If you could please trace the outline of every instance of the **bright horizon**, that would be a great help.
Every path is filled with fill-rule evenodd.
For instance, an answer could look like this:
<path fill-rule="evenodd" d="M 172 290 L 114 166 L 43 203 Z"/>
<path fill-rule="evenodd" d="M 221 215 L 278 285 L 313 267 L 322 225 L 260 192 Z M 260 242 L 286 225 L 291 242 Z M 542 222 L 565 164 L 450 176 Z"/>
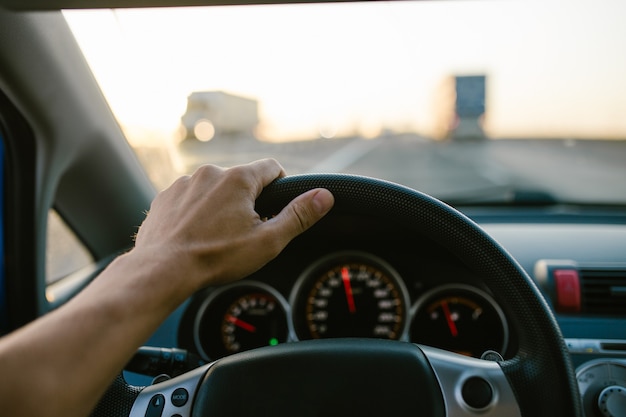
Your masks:
<path fill-rule="evenodd" d="M 191 91 L 221 90 L 259 100 L 262 137 L 273 141 L 314 137 L 321 128 L 336 128 L 340 133 L 354 131 L 367 134 L 388 128 L 428 133 L 433 124 L 436 85 L 447 75 L 484 74 L 488 76 L 486 131 L 496 137 L 527 137 L 548 136 L 626 138 L 626 2 L 614 0 L 603 3 L 591 1 L 519 2 L 461 2 L 360 4 L 358 13 L 352 4 L 224 7 L 172 9 L 136 10 L 72 11 L 65 14 L 120 123 L 129 129 L 175 132 Z M 556 31 L 566 42 L 553 40 Z M 556 26 L 556 18 L 567 20 Z"/>

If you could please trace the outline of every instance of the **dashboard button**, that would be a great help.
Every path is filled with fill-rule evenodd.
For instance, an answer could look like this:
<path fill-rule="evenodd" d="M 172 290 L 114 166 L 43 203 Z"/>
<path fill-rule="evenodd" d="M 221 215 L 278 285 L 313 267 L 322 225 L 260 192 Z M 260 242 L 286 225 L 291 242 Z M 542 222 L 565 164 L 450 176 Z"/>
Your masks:
<path fill-rule="evenodd" d="M 580 279 L 577 271 L 572 269 L 561 269 L 553 271 L 556 290 L 556 302 L 555 309 L 559 312 L 575 313 L 581 311 L 581 300 Z"/>

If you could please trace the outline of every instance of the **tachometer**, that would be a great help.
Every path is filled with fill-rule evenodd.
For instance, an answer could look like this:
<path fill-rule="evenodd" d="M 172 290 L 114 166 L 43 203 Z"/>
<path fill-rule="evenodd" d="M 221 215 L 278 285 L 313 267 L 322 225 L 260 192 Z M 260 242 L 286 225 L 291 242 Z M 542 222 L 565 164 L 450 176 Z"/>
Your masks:
<path fill-rule="evenodd" d="M 216 289 L 202 304 L 195 321 L 194 332 L 195 344 L 202 357 L 206 360 L 212 360 L 231 354 L 263 346 L 269 346 L 285 342 L 290 338 L 291 331 L 288 316 L 288 306 L 283 296 L 270 286 L 255 281 L 242 281 Z"/>
<path fill-rule="evenodd" d="M 291 298 L 294 313 L 294 325 L 296 333 L 300 339 L 334 338 L 341 337 L 366 337 L 390 339 L 400 339 L 405 331 L 408 312 L 408 294 L 403 282 L 395 270 L 383 260 L 370 254 L 361 252 L 342 252 L 327 256 L 314 263 L 302 274 L 294 288 Z"/>
<path fill-rule="evenodd" d="M 288 331 L 285 313 L 277 299 L 273 295 L 263 292 L 251 292 L 238 297 L 227 309 L 222 318 L 221 331 L 221 340 L 228 353 L 234 353 L 259 347 L 278 344 L 286 341 L 286 336 Z"/>
<path fill-rule="evenodd" d="M 463 285 L 449 285 L 436 288 L 420 297 L 413 308 L 410 330 L 410 341 L 443 349 L 474 357 L 480 357 L 486 350 L 492 350 L 504 355 L 508 338 L 508 329 L 504 314 L 501 309 L 489 295 L 474 287 Z"/>

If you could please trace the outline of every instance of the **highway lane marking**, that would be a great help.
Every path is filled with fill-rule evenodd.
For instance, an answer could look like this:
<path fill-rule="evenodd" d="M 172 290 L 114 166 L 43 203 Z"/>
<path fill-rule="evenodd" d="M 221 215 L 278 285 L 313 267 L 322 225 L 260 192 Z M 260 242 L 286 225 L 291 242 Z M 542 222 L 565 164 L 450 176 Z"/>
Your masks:
<path fill-rule="evenodd" d="M 380 140 L 373 140 L 355 139 L 341 148 L 322 161 L 312 167 L 308 172 L 341 172 L 378 146 L 383 142 Z"/>

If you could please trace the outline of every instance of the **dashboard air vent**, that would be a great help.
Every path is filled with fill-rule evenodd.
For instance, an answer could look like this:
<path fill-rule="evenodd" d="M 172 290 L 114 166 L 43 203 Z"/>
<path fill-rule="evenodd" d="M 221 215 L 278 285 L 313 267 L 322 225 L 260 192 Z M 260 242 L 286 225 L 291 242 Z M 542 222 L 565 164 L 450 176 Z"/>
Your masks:
<path fill-rule="evenodd" d="M 583 268 L 579 269 L 581 283 L 582 297 L 582 308 L 584 312 L 590 314 L 609 315 L 613 316 L 617 315 L 626 316 L 626 269 L 602 268 Z"/>

